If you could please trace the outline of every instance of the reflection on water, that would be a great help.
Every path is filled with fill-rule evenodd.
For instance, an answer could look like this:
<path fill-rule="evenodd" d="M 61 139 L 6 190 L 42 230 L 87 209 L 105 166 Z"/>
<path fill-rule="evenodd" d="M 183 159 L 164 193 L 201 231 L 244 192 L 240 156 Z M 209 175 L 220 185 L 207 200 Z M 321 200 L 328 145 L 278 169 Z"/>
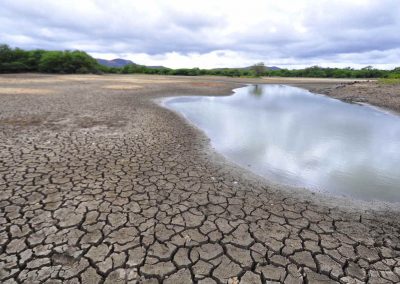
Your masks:
<path fill-rule="evenodd" d="M 223 97 L 182 97 L 169 99 L 166 103 L 168 107 L 181 113 L 209 136 L 214 147 L 229 159 L 273 181 L 368 200 L 400 201 L 400 117 L 362 106 L 349 104 L 322 96 L 316 95 L 300 88 L 278 85 L 258 85 L 237 89 L 234 95 Z"/>

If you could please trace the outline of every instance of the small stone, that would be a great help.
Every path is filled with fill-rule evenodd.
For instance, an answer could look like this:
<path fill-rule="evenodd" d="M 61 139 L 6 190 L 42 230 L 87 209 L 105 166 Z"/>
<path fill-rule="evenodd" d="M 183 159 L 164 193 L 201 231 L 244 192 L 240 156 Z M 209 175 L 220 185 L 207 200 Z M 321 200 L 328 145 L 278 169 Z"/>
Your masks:
<path fill-rule="evenodd" d="M 233 277 L 228 280 L 228 284 L 239 284 L 239 282 L 238 277 Z"/>

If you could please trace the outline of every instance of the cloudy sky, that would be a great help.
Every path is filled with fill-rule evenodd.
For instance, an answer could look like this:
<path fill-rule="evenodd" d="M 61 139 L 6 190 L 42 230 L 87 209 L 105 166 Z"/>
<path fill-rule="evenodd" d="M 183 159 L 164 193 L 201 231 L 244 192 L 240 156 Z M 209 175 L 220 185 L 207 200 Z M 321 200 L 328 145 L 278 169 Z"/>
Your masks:
<path fill-rule="evenodd" d="M 330 66 L 349 66 L 357 68 L 370 65 L 381 68 L 392 68 L 400 65 L 400 0 L 318 0 L 313 1 L 289 0 L 249 0 L 243 1 L 221 0 L 200 1 L 180 0 L 141 0 L 0 0 L 0 42 L 27 49 L 39 48 L 48 49 L 82 49 L 96 57 L 110 59 L 118 57 L 128 59 L 140 64 L 153 65 L 163 65 L 169 67 L 199 67 L 203 68 L 224 67 L 243 67 L 262 61 L 266 64 L 289 68 L 297 68 L 311 65 Z"/>

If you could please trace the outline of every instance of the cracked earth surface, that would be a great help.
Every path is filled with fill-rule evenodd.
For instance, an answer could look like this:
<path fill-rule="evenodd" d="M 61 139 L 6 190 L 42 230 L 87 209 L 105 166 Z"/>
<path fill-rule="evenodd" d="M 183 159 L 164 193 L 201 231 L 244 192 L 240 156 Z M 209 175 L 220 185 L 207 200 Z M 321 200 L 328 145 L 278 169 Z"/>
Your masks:
<path fill-rule="evenodd" d="M 242 172 L 211 151 L 208 139 L 177 115 L 156 105 L 152 100 L 161 96 L 227 94 L 238 85 L 230 81 L 142 76 L 81 76 L 3 75 L 0 79 L 0 86 L 11 90 L 38 89 L 47 91 L 42 94 L 20 91 L 0 94 L 0 283 L 7 283 L 303 283 L 400 283 L 400 220 L 398 211 L 342 208 L 313 199 L 301 198 Z M 120 84 L 124 87 L 106 88 Z"/>

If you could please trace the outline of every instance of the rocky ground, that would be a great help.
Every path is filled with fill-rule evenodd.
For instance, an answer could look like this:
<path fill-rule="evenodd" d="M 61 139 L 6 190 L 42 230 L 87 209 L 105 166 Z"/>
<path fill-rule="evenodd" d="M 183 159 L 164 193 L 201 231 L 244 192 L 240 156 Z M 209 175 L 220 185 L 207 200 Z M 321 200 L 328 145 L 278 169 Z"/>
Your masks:
<path fill-rule="evenodd" d="M 55 76 L 21 74 L 23 75 L 0 75 L 0 283 L 271 283 L 400 283 L 400 214 L 397 210 L 375 208 L 372 203 L 360 208 L 350 201 L 346 206 L 309 193 L 280 189 L 237 168 L 212 151 L 207 138 L 177 115 L 159 106 L 152 100 L 164 96 L 187 95 L 225 95 L 244 82 L 266 82 L 261 80 L 198 77 L 193 78 L 145 76 Z M 303 82 L 307 88 L 333 90 L 338 86 L 336 82 Z"/>
<path fill-rule="evenodd" d="M 351 81 L 343 82 L 333 85 L 326 85 L 308 86 L 310 90 L 329 96 L 349 103 L 366 104 L 379 107 L 388 110 L 392 111 L 398 114 L 400 113 L 400 84 L 387 84 L 376 81 L 363 81 Z M 303 84 L 300 82 L 299 86 Z"/>

